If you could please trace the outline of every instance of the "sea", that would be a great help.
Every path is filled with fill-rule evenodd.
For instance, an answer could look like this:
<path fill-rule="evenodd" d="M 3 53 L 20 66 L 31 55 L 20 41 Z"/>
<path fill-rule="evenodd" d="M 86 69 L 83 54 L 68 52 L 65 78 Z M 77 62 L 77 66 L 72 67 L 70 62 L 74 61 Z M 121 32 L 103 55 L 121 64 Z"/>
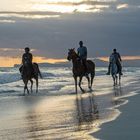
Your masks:
<path fill-rule="evenodd" d="M 140 74 L 140 68 L 136 67 L 123 67 L 123 75 L 121 81 L 121 83 L 114 87 L 113 85 L 113 81 L 111 76 L 106 75 L 107 69 L 106 67 L 97 67 L 92 91 L 88 90 L 87 81 L 85 77 L 82 83 L 85 93 L 82 93 L 79 88 L 76 95 L 75 90 L 74 81 L 71 67 L 40 67 L 43 79 L 39 79 L 39 91 L 37 94 L 35 91 L 36 85 L 34 80 L 33 93 L 27 94 L 27 92 L 24 96 L 24 85 L 19 72 L 18 67 L 14 67 L 10 68 L 0 68 L 0 124 L 0 139 L 9 140 L 36 139 L 45 140 L 97 140 L 94 136 L 94 132 L 100 131 L 102 124 L 115 120 L 121 113 L 118 107 L 122 105 L 127 105 L 130 99 L 125 97 L 137 95 L 140 90 L 139 86 Z M 29 88 L 30 88 L 30 83 L 28 84 Z"/>

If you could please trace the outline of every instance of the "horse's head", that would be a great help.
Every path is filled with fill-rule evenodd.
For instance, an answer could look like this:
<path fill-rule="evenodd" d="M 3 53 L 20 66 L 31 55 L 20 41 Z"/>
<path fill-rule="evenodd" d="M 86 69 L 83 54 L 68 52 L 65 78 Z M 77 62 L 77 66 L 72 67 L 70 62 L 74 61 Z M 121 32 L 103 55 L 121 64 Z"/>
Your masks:
<path fill-rule="evenodd" d="M 77 58 L 78 56 L 76 52 L 75 53 L 75 48 L 71 49 L 70 48 L 68 54 L 67 59 L 70 61 L 73 59 Z"/>

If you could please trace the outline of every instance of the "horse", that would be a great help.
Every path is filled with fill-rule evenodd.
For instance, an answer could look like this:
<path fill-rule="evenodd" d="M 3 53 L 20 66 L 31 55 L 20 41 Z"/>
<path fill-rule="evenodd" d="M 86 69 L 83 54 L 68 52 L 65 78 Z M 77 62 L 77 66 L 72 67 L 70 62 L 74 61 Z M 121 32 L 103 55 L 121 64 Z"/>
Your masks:
<path fill-rule="evenodd" d="M 24 95 L 27 89 L 27 93 L 29 94 L 30 93 L 28 87 L 28 83 L 30 80 L 31 84 L 31 93 L 34 91 L 32 90 L 33 84 L 33 79 L 35 79 L 36 83 L 36 94 L 38 91 L 38 76 L 40 76 L 42 78 L 41 72 L 40 72 L 38 64 L 36 63 L 30 64 L 29 63 L 25 64 L 25 65 L 20 67 L 19 71 L 20 71 L 21 74 L 22 72 L 22 79 L 24 83 L 25 87 L 24 85 Z"/>
<path fill-rule="evenodd" d="M 76 54 L 74 47 L 73 49 L 69 49 L 68 55 L 67 58 L 70 62 L 72 60 L 73 65 L 72 72 L 73 70 L 73 75 L 75 82 L 75 90 L 77 94 L 77 79 L 79 76 L 79 85 L 80 89 L 83 93 L 85 92 L 83 88 L 81 86 L 82 78 L 85 76 L 87 78 L 88 82 L 88 87 L 90 90 L 91 91 L 92 91 L 93 79 L 94 81 L 95 73 L 95 66 L 94 62 L 90 61 L 92 60 L 87 60 L 87 73 L 90 74 L 90 79 L 88 75 L 85 75 L 85 70 L 84 66 L 79 59 L 79 57 L 77 53 Z"/>
<path fill-rule="evenodd" d="M 110 57 L 110 65 L 111 63 L 110 71 L 113 79 L 114 85 L 114 86 L 118 85 L 118 74 L 119 76 L 119 85 L 121 82 L 121 75 L 119 71 L 119 69 L 116 62 L 116 58 L 112 55 Z"/>

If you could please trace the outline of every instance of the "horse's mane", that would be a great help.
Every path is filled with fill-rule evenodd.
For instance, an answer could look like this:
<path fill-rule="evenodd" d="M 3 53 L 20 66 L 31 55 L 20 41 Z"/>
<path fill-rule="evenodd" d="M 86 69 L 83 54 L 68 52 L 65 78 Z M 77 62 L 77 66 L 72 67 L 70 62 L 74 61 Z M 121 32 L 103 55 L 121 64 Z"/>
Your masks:
<path fill-rule="evenodd" d="M 76 55 L 74 56 L 78 57 L 80 56 L 76 53 L 75 49 L 70 49 L 70 51 L 71 51 Z"/>

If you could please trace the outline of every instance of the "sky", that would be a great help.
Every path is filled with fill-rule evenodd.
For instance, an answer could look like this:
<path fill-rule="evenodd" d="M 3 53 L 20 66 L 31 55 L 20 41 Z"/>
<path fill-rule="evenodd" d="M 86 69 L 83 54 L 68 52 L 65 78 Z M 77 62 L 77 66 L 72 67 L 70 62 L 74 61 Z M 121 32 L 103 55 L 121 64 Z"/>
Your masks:
<path fill-rule="evenodd" d="M 20 59 L 25 47 L 27 46 L 31 48 L 35 58 L 34 60 L 38 62 L 59 62 L 60 59 L 62 63 L 67 56 L 68 48 L 79 48 L 78 44 L 80 40 L 83 40 L 84 44 L 88 49 L 88 57 L 92 58 L 95 57 L 106 57 L 110 55 L 114 47 L 119 51 L 121 55 L 131 59 L 140 59 L 140 0 L 10 0 L 0 0 L 0 58 L 1 62 L 0 66 L 11 66 L 15 63 L 20 63 Z"/>

